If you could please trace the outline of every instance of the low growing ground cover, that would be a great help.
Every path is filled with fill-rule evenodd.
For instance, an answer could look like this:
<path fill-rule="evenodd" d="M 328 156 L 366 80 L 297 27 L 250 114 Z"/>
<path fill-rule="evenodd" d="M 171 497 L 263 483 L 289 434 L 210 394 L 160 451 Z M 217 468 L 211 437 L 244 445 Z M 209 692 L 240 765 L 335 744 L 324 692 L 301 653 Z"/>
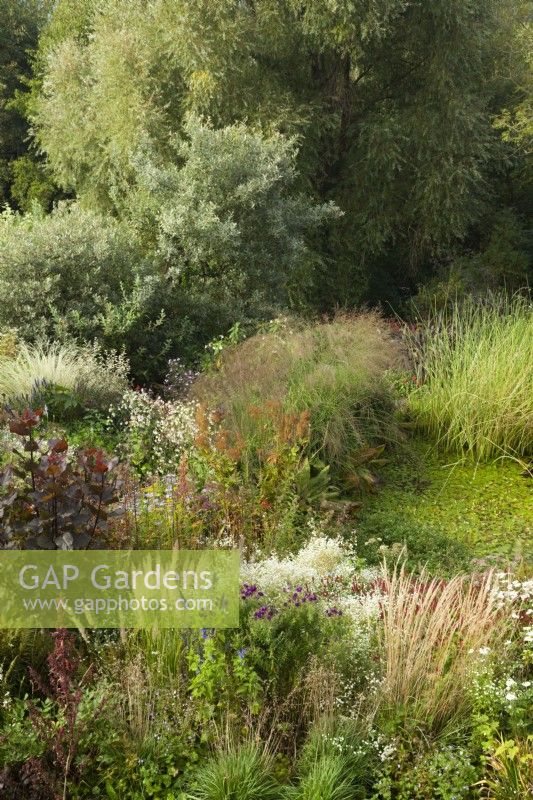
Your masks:
<path fill-rule="evenodd" d="M 453 458 L 439 451 L 431 441 L 416 436 L 381 469 L 379 491 L 365 495 L 356 522 L 358 544 L 367 557 L 376 558 L 375 546 L 405 543 L 411 565 L 427 564 L 433 569 L 464 569 L 470 567 L 472 559 L 494 558 L 531 561 L 533 557 L 533 481 L 518 462 L 508 459 L 492 463 L 453 462 Z"/>

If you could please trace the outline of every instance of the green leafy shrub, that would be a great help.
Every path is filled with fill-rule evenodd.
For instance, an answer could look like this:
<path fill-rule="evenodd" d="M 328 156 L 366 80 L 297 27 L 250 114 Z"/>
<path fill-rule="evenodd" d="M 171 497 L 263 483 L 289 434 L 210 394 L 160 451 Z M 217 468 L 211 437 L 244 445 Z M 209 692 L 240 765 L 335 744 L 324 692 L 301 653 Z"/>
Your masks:
<path fill-rule="evenodd" d="M 482 304 L 469 299 L 431 317 L 412 338 L 420 387 L 409 395 L 409 403 L 418 425 L 436 439 L 440 446 L 454 454 L 480 460 L 489 460 L 504 456 L 523 457 L 531 453 L 533 444 L 533 307 L 526 297 L 517 296 L 512 299 L 495 296 Z"/>
<path fill-rule="evenodd" d="M 180 280 L 208 285 L 215 281 L 231 285 L 235 295 L 252 305 L 258 302 L 275 307 L 280 300 L 284 301 L 296 274 L 300 279 L 307 274 L 314 258 L 305 242 L 309 234 L 340 213 L 333 203 L 318 205 L 294 191 L 297 176 L 296 165 L 297 148 L 295 140 L 278 134 L 267 136 L 250 130 L 242 124 L 217 129 L 192 116 L 184 123 L 184 136 L 177 150 L 177 164 L 161 168 L 139 157 L 139 181 L 149 193 L 148 206 L 155 214 L 160 249 Z"/>
<path fill-rule="evenodd" d="M 263 309 L 256 307 L 252 315 L 245 299 L 236 297 L 233 285 L 218 281 L 207 282 L 171 280 L 162 270 L 162 266 L 157 259 L 155 263 L 148 263 L 143 271 L 135 277 L 131 291 L 125 292 L 117 304 L 111 298 L 105 304 L 102 320 L 102 341 L 107 347 L 124 348 L 130 360 L 133 378 L 144 384 L 164 381 L 169 359 L 178 356 L 188 365 L 196 364 L 203 349 L 215 337 L 225 333 L 238 318 L 249 327 L 254 327 L 254 315 L 260 318 L 271 312 L 271 308 Z"/>
<path fill-rule="evenodd" d="M 392 796 L 401 800 L 427 800 L 427 798 L 439 798 L 443 800 L 458 800 L 472 797 L 471 789 L 480 772 L 472 762 L 473 757 L 466 746 L 454 745 L 445 745 L 416 757 L 413 762 L 408 759 L 398 764 L 391 761 L 388 767 L 390 774 L 378 781 L 376 785 L 377 791 L 372 796 L 373 800 L 387 800 Z"/>
<path fill-rule="evenodd" d="M 319 256 L 310 248 L 314 232 L 340 213 L 332 203 L 317 204 L 297 190 L 296 141 L 279 134 L 266 135 L 239 124 L 216 129 L 192 116 L 185 123 L 175 148 L 166 148 L 171 160 L 161 161 L 160 155 L 146 146 L 128 161 L 134 165 L 137 188 L 128 199 L 127 216 L 150 252 L 150 263 L 141 275 L 142 279 L 117 307 L 111 298 L 105 320 L 106 342 L 124 342 L 136 376 L 162 381 L 166 359 L 180 356 L 188 365 L 197 363 L 203 348 L 240 322 L 244 330 L 255 329 L 257 320 L 272 318 L 287 301 L 290 291 L 308 281 Z"/>
<path fill-rule="evenodd" d="M 352 316 L 339 317 L 328 323 L 309 325 L 294 323 L 283 324 L 269 333 L 257 335 L 222 353 L 219 369 L 199 379 L 193 387 L 193 395 L 222 408 L 227 426 L 253 451 L 265 445 L 260 417 L 253 411 L 268 402 L 279 403 L 287 413 L 308 413 L 310 423 L 309 454 L 319 458 L 347 477 L 357 465 L 358 454 L 371 443 L 398 440 L 400 435 L 394 419 L 395 395 L 384 374 L 399 359 L 399 348 L 383 321 L 375 313 L 364 313 Z"/>
<path fill-rule="evenodd" d="M 3 299 L 0 309 L 0 326 L 17 328 L 22 340 L 33 341 L 40 337 L 62 338 L 69 336 L 92 340 L 102 332 L 102 318 L 107 302 L 118 304 L 131 286 L 136 268 L 140 262 L 140 254 L 133 235 L 113 220 L 73 205 L 61 205 L 48 216 L 38 210 L 23 216 L 7 211 L 0 216 L 0 294 Z"/>

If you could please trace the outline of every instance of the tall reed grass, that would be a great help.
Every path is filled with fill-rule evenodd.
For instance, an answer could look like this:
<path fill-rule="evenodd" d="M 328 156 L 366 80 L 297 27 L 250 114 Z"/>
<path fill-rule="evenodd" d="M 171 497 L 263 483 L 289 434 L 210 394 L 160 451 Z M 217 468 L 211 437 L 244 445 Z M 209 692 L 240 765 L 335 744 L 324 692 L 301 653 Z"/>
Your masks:
<path fill-rule="evenodd" d="M 418 339 L 411 339 L 417 366 L 419 386 L 410 396 L 410 406 L 420 426 L 449 452 L 482 461 L 508 456 L 520 458 L 531 454 L 533 450 L 533 306 L 525 297 L 517 296 L 510 299 L 494 296 L 487 302 L 480 303 L 470 299 L 433 315 L 424 325 Z"/>

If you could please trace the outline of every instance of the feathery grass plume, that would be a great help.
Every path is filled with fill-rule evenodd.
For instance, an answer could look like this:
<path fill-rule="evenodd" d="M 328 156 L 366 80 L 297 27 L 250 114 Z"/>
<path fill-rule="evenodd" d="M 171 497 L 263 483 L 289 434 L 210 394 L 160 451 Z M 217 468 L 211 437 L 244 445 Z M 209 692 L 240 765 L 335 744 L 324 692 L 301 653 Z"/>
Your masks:
<path fill-rule="evenodd" d="M 417 365 L 419 388 L 411 393 L 409 401 L 420 427 L 434 437 L 449 452 L 483 461 L 505 456 L 520 458 L 531 454 L 533 450 L 533 305 L 526 297 L 518 295 L 512 298 L 493 294 L 483 303 L 470 298 L 433 314 L 411 340 Z"/>
<path fill-rule="evenodd" d="M 466 690 L 480 657 L 480 649 L 489 646 L 493 648 L 506 637 L 507 629 L 498 606 L 496 581 L 493 571 L 477 576 L 456 576 L 448 581 L 422 574 L 415 578 L 401 566 L 391 572 L 385 566 L 383 577 L 383 590 L 386 597 L 382 606 L 382 625 L 379 633 L 381 654 L 384 666 L 384 679 L 378 695 L 378 714 L 395 719 L 406 718 L 430 734 L 437 735 L 449 726 L 459 724 L 467 717 L 471 707 L 471 700 Z"/>
<path fill-rule="evenodd" d="M 73 388 L 77 380 L 80 367 L 78 349 L 73 345 L 61 345 L 57 343 L 47 345 L 43 343 L 33 346 L 20 342 L 15 358 L 3 358 L 0 364 L 0 393 L 10 401 L 19 399 L 29 400 L 34 390 L 36 382 L 44 381 L 51 385 L 61 386 L 65 388 Z"/>
<path fill-rule="evenodd" d="M 276 330 L 254 336 L 223 353 L 219 370 L 203 376 L 193 385 L 193 395 L 211 405 L 219 405 L 223 410 L 226 424 L 251 450 L 262 447 L 259 409 L 271 404 L 280 404 L 286 413 L 309 413 L 310 431 L 309 450 L 335 468 L 346 470 L 351 454 L 372 443 L 398 440 L 399 435 L 394 418 L 395 403 L 393 393 L 385 377 L 386 371 L 399 361 L 399 348 L 385 322 L 374 311 L 349 315 L 340 315 L 330 322 L 309 324 L 298 321 L 288 321 Z"/>
<path fill-rule="evenodd" d="M 155 703 L 155 688 L 151 679 L 151 675 L 144 663 L 143 654 L 140 652 L 122 665 L 121 676 L 121 690 L 118 710 L 124 724 L 133 740 L 141 744 L 148 739 L 153 727 Z"/>

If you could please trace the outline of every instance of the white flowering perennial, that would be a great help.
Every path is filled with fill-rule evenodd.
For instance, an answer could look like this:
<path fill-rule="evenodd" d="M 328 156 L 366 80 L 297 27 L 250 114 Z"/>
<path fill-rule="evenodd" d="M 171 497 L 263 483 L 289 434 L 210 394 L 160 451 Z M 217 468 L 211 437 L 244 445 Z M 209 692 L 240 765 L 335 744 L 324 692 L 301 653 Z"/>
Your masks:
<path fill-rule="evenodd" d="M 366 754 L 370 751 L 374 751 L 382 762 L 384 763 L 393 759 L 397 751 L 397 745 L 395 739 L 387 740 L 383 735 L 370 730 L 367 738 L 360 740 L 355 747 L 351 740 L 342 734 L 331 735 L 323 734 L 322 739 L 325 745 L 330 747 L 342 755 L 362 756 Z"/>
<path fill-rule="evenodd" d="M 344 596 L 340 598 L 338 603 L 339 607 L 359 628 L 375 621 L 379 618 L 384 600 L 384 595 L 377 590 L 373 589 L 359 593 L 354 593 L 348 596 Z"/>
<path fill-rule="evenodd" d="M 295 563 L 299 569 L 313 571 L 319 576 L 326 577 L 350 577 L 353 571 L 347 560 L 349 556 L 347 549 L 342 543 L 335 539 L 324 536 L 319 536 L 311 539 L 298 553 L 295 558 Z"/>
<path fill-rule="evenodd" d="M 498 707 L 512 713 L 514 706 L 521 704 L 525 707 L 530 707 L 533 699 L 532 685 L 531 681 L 518 679 L 508 676 L 495 678 L 490 669 L 484 669 L 480 668 L 477 674 L 474 674 L 471 690 L 478 702 L 485 706 Z"/>
<path fill-rule="evenodd" d="M 133 442 L 137 440 L 148 442 L 152 453 L 152 460 L 156 465 L 156 473 L 165 474 L 176 468 L 182 454 L 189 450 L 198 432 L 196 417 L 198 406 L 195 402 L 166 401 L 157 396 L 153 397 L 144 390 L 138 391 L 129 390 L 124 396 L 120 405 L 116 410 L 117 415 L 127 418 L 124 424 L 129 439 Z"/>
<path fill-rule="evenodd" d="M 244 562 L 241 567 L 241 582 L 246 587 L 258 587 L 267 602 L 275 602 L 282 596 L 293 591 L 311 592 L 314 599 L 320 601 L 329 615 L 342 615 L 352 622 L 357 637 L 366 641 L 380 616 L 384 596 L 375 583 L 379 571 L 370 569 L 358 570 L 354 554 L 345 543 L 322 534 L 318 527 L 311 523 L 312 536 L 306 545 L 295 555 L 281 559 L 275 554 L 266 559 Z"/>
<path fill-rule="evenodd" d="M 508 573 L 502 572 L 497 575 L 498 582 L 497 591 L 497 598 L 500 609 L 512 607 L 511 616 L 514 619 L 522 619 L 524 623 L 523 628 L 523 640 L 526 645 L 533 645 L 533 579 L 522 581 L 518 580 L 513 576 Z"/>
<path fill-rule="evenodd" d="M 326 582 L 332 580 L 347 581 L 354 575 L 354 568 L 349 559 L 350 554 L 342 543 L 335 539 L 324 536 L 314 536 L 296 555 L 284 558 L 280 558 L 275 554 L 264 560 L 244 562 L 241 568 L 241 580 L 249 584 L 257 584 L 265 594 L 276 594 L 290 587 L 301 585 L 311 588 L 318 588 Z"/>

